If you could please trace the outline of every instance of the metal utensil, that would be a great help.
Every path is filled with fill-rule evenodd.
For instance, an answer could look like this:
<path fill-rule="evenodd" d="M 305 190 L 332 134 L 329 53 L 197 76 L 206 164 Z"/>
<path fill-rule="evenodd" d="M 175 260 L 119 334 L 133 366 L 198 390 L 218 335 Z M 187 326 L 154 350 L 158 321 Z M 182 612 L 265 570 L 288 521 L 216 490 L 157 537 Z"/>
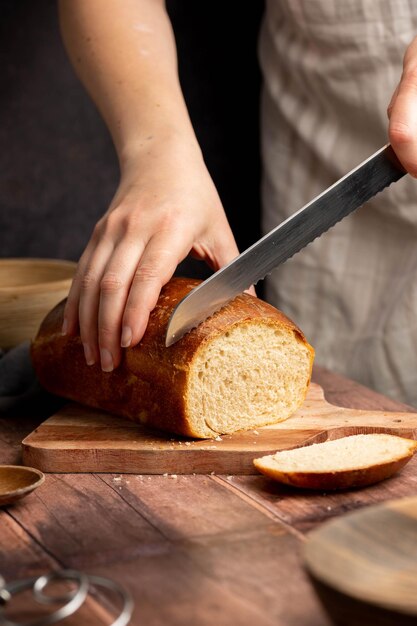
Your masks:
<path fill-rule="evenodd" d="M 117 618 L 112 622 L 111 626 L 126 626 L 129 622 L 133 612 L 134 604 L 130 593 L 113 580 L 99 576 L 88 575 L 82 572 L 74 570 L 61 570 L 52 572 L 42 576 L 30 578 L 6 584 L 4 579 L 0 576 L 0 626 L 46 626 L 57 623 L 74 614 L 84 603 L 90 591 L 90 586 L 102 588 L 106 591 L 110 591 L 117 595 L 122 607 Z M 15 595 L 32 588 L 34 599 L 40 604 L 52 605 L 61 604 L 62 606 L 45 616 L 24 622 L 18 622 L 8 619 L 4 613 L 4 608 L 12 599 Z M 45 589 L 52 583 L 59 581 L 75 583 L 77 587 L 58 597 L 44 593 Z"/>
<path fill-rule="evenodd" d="M 165 345 L 169 346 L 177 341 L 185 334 L 250 286 L 263 278 L 278 266 L 386 187 L 401 178 L 406 172 L 399 162 L 391 146 L 387 144 L 286 220 L 193 290 L 177 305 L 172 314 L 167 329 Z"/>

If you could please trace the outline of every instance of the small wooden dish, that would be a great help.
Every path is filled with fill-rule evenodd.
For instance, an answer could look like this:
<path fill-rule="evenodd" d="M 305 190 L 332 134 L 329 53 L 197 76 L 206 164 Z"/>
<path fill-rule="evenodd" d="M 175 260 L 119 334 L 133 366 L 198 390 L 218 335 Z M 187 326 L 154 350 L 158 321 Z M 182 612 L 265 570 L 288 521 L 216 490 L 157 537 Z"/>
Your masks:
<path fill-rule="evenodd" d="M 57 303 L 67 296 L 77 264 L 71 261 L 48 259 L 18 258 L 20 259 L 0 259 L 0 348 L 9 349 L 23 341 L 33 339 L 43 318 Z"/>
<path fill-rule="evenodd" d="M 0 506 L 4 506 L 12 504 L 16 501 L 24 497 L 30 493 L 44 482 L 45 478 L 44 474 L 39 470 L 30 467 L 13 465 L 0 465 Z"/>
<path fill-rule="evenodd" d="M 307 569 L 319 597 L 334 623 L 340 626 L 409 626 L 417 624 L 417 496 L 387 502 L 360 510 L 327 523 L 309 534 L 304 551 L 304 558 Z"/>

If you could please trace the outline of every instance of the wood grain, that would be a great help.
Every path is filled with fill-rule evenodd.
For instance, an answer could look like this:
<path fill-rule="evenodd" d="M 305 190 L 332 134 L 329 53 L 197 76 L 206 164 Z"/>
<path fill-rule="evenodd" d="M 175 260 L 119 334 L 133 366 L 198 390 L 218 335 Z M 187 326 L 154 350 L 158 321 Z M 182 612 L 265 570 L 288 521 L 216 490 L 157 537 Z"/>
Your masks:
<path fill-rule="evenodd" d="M 130 558 L 134 555 L 165 549 L 162 544 L 166 544 L 164 536 L 114 490 L 109 488 L 100 478 L 86 475 L 70 475 L 66 476 L 47 476 L 44 484 L 29 498 L 10 511 L 24 528 L 29 528 L 33 538 L 51 554 L 56 555 L 68 567 L 81 568 L 98 563 L 109 563 L 117 559 Z M 62 506 L 56 506 L 57 493 Z"/>
<path fill-rule="evenodd" d="M 369 432 L 385 432 L 402 435 L 409 438 L 417 438 L 417 413 L 377 411 L 341 408 L 330 404 L 324 399 L 322 387 L 312 384 L 302 407 L 289 420 L 253 431 L 246 431 L 223 436 L 217 440 L 193 440 L 149 430 L 142 426 L 120 418 L 76 404 L 69 404 L 42 424 L 23 441 L 23 459 L 26 464 L 46 472 L 113 472 L 157 474 L 227 473 L 234 474 L 256 474 L 252 459 L 279 450 L 354 434 Z"/>
<path fill-rule="evenodd" d="M 64 565 L 99 575 L 109 576 L 129 589 L 135 598 L 136 610 L 132 624 L 187 626 L 219 624 L 225 626 L 250 626 L 255 623 L 265 626 L 281 623 L 291 626 L 328 626 L 305 576 L 297 567 L 298 539 L 283 525 L 273 522 L 256 506 L 225 489 L 214 477 L 196 476 L 180 476 L 176 479 L 153 476 L 96 476 L 84 475 L 48 476 L 31 500 L 23 501 L 10 511 L 20 528 L 51 556 L 51 563 L 58 561 Z M 303 599 L 303 608 L 295 600 L 301 592 Z M 305 606 L 309 611 L 303 616 Z"/>
<path fill-rule="evenodd" d="M 44 484 L 26 499 L 0 513 L 0 572 L 9 580 L 46 572 L 55 567 L 76 567 L 93 574 L 108 576 L 132 592 L 136 607 L 130 626 L 166 626 L 237 626 L 271 626 L 331 626 L 304 572 L 300 553 L 306 530 L 320 526 L 324 520 L 402 495 L 417 494 L 417 459 L 413 459 L 399 475 L 371 488 L 334 494 L 300 494 L 259 476 L 179 476 L 175 479 L 158 475 L 48 474 Z M 346 407 L 406 412 L 407 407 L 329 372 L 315 368 L 316 379 L 325 389 L 327 398 Z M 20 441 L 40 423 L 31 406 L 14 418 L 0 420 L 0 459 L 11 464 L 19 458 Z M 88 626 L 109 623 L 91 609 L 91 617 L 75 616 L 68 623 Z M 23 613 L 27 607 L 23 599 L 16 602 Z M 376 624 L 371 617 L 367 626 Z"/>
<path fill-rule="evenodd" d="M 399 626 L 417 623 L 417 496 L 406 499 L 393 501 L 359 511 L 334 521 L 311 533 L 304 550 L 304 557 L 308 570 L 315 581 L 322 600 L 337 624 L 348 626 L 362 626 L 370 624 Z"/>
<path fill-rule="evenodd" d="M 58 567 L 56 560 L 48 554 L 37 542 L 33 541 L 27 533 L 16 520 L 15 520 L 4 510 L 0 510 L 0 574 L 8 581 L 42 574 Z"/>
<path fill-rule="evenodd" d="M 268 527 L 239 533 L 222 534 L 174 544 L 169 552 L 113 565 L 112 572 L 115 577 L 123 579 L 137 600 L 138 619 L 132 623 L 139 626 L 142 622 L 150 626 L 254 626 L 330 626 L 312 590 L 307 578 L 298 563 L 298 543 L 295 538 L 272 523 Z"/>
<path fill-rule="evenodd" d="M 225 495 L 226 491 L 222 484 L 208 476 L 200 475 L 193 476 L 179 475 L 175 478 L 169 477 L 140 475 L 136 476 L 126 475 L 100 475 L 101 479 L 114 490 L 128 504 L 154 527 L 158 529 L 167 540 L 182 541 L 191 539 L 246 531 L 255 528 L 259 529 L 270 524 L 270 520 L 261 507 L 249 506 L 247 502 L 237 494 L 230 492 L 226 499 Z"/>

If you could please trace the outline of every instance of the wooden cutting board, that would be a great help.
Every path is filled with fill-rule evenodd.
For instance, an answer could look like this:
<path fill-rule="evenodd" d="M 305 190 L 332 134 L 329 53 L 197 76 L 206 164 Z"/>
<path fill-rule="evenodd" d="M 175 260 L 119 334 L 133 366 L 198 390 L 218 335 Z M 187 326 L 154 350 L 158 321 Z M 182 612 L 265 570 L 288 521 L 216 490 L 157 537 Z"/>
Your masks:
<path fill-rule="evenodd" d="M 335 624 L 346 626 L 409 626 L 417 624 L 417 497 L 413 496 L 365 508 L 331 521 L 310 533 L 304 548 L 304 561 L 320 598 Z"/>
<path fill-rule="evenodd" d="M 333 406 L 326 401 L 321 386 L 312 383 L 303 406 L 289 420 L 272 426 L 226 435 L 214 440 L 195 440 L 150 430 L 129 420 L 117 417 L 73 403 L 69 404 L 44 422 L 22 442 L 24 463 L 46 472 L 112 472 L 146 474 L 210 474 L 256 474 L 252 459 L 279 450 L 360 433 L 385 432 L 410 438 L 417 439 L 417 413 L 403 413 L 349 409 Z"/>

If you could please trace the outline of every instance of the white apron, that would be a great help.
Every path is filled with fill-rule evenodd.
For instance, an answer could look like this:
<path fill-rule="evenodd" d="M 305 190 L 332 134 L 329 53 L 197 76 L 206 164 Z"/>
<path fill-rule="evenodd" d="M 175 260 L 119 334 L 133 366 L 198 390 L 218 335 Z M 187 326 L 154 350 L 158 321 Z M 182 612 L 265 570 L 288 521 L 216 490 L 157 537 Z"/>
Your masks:
<path fill-rule="evenodd" d="M 263 206 L 263 231 L 268 231 L 387 142 L 387 106 L 401 75 L 404 51 L 417 32 L 417 2 L 401 0 L 271 0 L 267 3 L 260 41 L 260 56 L 264 77 L 262 104 Z M 316 350 L 316 362 L 395 398 L 417 406 L 417 181 L 407 176 L 330 230 L 276 270 L 267 281 L 266 298 L 298 323 Z"/>

